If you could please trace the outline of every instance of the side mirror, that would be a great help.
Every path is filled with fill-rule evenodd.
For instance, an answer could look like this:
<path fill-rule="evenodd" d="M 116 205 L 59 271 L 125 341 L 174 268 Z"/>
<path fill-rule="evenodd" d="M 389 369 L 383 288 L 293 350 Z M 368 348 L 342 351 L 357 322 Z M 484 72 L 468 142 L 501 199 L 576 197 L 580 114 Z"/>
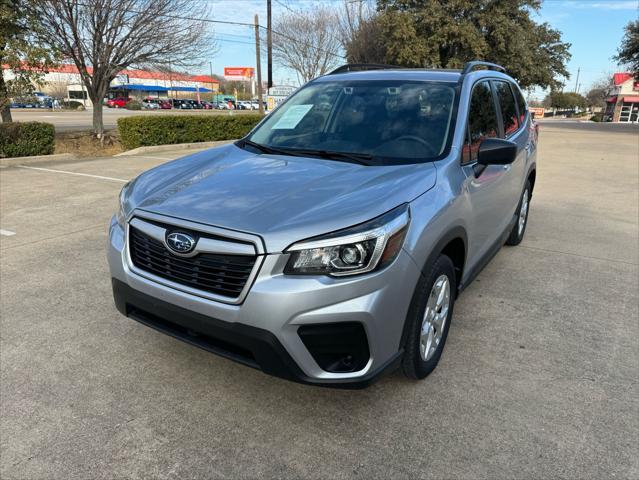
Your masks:
<path fill-rule="evenodd" d="M 517 145 L 511 141 L 495 138 L 487 138 L 482 141 L 479 147 L 477 161 L 475 168 L 475 176 L 478 177 L 485 169 L 488 165 L 509 165 L 515 160 L 517 153 Z"/>

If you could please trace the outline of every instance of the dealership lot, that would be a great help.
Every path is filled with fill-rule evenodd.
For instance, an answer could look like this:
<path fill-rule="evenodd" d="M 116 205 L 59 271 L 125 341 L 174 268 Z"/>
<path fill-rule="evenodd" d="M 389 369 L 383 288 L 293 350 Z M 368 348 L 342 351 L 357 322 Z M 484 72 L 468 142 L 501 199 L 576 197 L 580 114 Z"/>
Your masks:
<path fill-rule="evenodd" d="M 415 384 L 395 372 L 364 391 L 346 391 L 304 386 L 273 378 L 182 343 L 121 316 L 113 305 L 105 256 L 107 225 L 122 185 L 141 171 L 178 156 L 179 152 L 0 169 L 0 344 L 0 478 L 192 478 L 196 477 L 423 478 L 639 477 L 639 241 L 639 131 L 588 129 L 575 125 L 542 124 L 537 181 L 526 238 L 519 247 L 505 247 L 458 300 L 446 348 L 438 369 L 424 381 Z"/>
<path fill-rule="evenodd" d="M 14 121 L 26 122 L 27 121 L 39 121 L 53 124 L 58 133 L 62 132 L 92 130 L 92 109 L 81 111 L 58 110 L 54 111 L 39 109 L 12 109 L 12 114 Z M 117 128 L 117 122 L 118 118 L 140 115 L 227 115 L 238 115 L 256 113 L 256 111 L 248 110 L 238 110 L 230 112 L 223 110 L 181 110 L 177 109 L 163 110 L 132 110 L 109 108 L 103 108 L 103 115 L 104 127 L 108 130 Z"/>

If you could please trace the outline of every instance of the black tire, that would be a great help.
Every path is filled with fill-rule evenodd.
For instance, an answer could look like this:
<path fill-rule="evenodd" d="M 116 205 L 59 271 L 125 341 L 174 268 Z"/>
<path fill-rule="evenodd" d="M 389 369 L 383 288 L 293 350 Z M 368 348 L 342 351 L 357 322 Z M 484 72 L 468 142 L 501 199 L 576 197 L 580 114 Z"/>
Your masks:
<path fill-rule="evenodd" d="M 521 243 L 525 234 L 529 215 L 529 210 L 531 195 L 531 189 L 530 182 L 526 181 L 525 187 L 520 198 L 519 204 L 517 208 L 516 215 L 517 219 L 509 236 L 505 243 L 510 246 L 515 246 Z M 526 203 L 527 207 L 522 229 L 520 229 L 520 218 L 522 207 L 524 204 L 524 197 L 527 196 Z"/>
<path fill-rule="evenodd" d="M 413 379 L 423 379 L 433 371 L 439 362 L 447 337 L 453 313 L 457 282 L 454 266 L 450 258 L 441 254 L 432 265 L 426 275 L 421 278 L 416 288 L 406 320 L 408 324 L 408 333 L 404 347 L 404 355 L 402 361 L 402 370 L 406 377 Z M 442 274 L 448 278 L 450 292 L 449 296 L 448 311 L 440 341 L 431 357 L 424 361 L 420 350 L 422 325 L 429 297 L 436 281 Z"/>

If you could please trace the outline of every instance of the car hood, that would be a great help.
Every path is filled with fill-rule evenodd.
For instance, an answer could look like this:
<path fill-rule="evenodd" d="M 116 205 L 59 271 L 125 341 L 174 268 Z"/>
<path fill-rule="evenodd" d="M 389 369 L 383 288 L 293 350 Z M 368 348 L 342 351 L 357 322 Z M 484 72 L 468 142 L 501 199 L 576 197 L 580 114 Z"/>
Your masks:
<path fill-rule="evenodd" d="M 130 186 L 127 203 L 128 207 L 210 225 L 260 235 L 264 241 L 267 252 L 279 252 L 297 241 L 365 222 L 405 202 L 409 202 L 435 185 L 436 169 L 433 163 L 393 166 L 369 166 L 315 158 L 259 154 L 249 152 L 230 144 L 194 154 L 156 167 L 142 174 Z"/>

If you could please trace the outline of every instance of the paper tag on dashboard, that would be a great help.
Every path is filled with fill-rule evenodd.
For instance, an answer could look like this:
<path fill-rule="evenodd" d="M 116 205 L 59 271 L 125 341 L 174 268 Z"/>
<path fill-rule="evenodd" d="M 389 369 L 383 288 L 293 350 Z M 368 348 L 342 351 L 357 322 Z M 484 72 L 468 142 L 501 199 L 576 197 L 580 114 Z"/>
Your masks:
<path fill-rule="evenodd" d="M 298 105 L 289 107 L 282 117 L 278 121 L 271 129 L 294 129 L 305 116 L 313 107 L 313 104 L 305 104 L 303 105 Z"/>

